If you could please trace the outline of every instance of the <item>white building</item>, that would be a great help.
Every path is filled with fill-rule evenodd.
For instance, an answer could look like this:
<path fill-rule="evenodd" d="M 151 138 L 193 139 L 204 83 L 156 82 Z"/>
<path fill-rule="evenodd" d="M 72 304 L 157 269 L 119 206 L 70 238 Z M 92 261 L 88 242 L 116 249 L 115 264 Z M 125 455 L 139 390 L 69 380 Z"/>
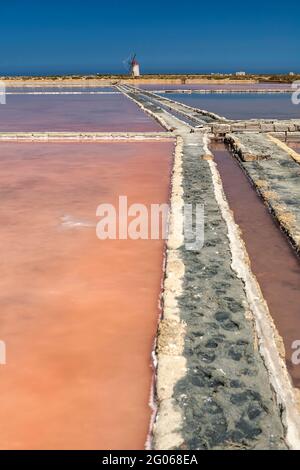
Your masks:
<path fill-rule="evenodd" d="M 140 75 L 140 69 L 139 65 L 137 61 L 134 61 L 132 65 L 132 73 L 133 77 L 139 77 Z"/>

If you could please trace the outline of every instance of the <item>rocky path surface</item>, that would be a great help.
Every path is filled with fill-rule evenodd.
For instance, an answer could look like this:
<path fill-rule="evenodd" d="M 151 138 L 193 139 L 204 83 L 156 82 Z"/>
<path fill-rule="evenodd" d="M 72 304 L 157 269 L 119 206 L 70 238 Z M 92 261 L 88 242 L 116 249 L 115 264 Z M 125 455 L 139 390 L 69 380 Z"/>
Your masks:
<path fill-rule="evenodd" d="M 227 232 L 227 228 L 214 194 L 214 187 L 208 161 L 204 159 L 203 137 L 198 137 L 198 147 L 190 147 L 190 137 L 184 138 L 183 155 L 183 180 L 184 202 L 190 204 L 205 204 L 205 245 L 198 251 L 191 251 L 182 246 L 181 254 L 185 268 L 182 296 L 178 299 L 181 318 L 186 324 L 184 355 L 187 362 L 187 370 L 185 376 L 175 384 L 173 396 L 177 407 L 181 408 L 183 414 L 182 437 L 182 446 L 192 449 L 277 448 L 284 448 L 283 433 L 279 410 L 269 383 L 267 372 L 257 347 L 257 338 L 246 298 L 242 281 L 238 278 L 231 265 L 231 254 Z"/>

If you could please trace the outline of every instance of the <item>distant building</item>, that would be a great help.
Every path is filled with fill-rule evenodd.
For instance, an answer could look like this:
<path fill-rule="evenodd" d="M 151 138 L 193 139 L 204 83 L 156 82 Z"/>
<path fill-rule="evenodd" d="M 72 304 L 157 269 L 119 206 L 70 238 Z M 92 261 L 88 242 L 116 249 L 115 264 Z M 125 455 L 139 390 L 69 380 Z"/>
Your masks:
<path fill-rule="evenodd" d="M 289 72 L 289 73 L 290 76 L 294 76 L 296 74 L 293 72 Z"/>
<path fill-rule="evenodd" d="M 136 55 L 135 53 L 130 61 L 130 65 L 131 75 L 134 77 L 139 77 L 140 75 L 140 68 L 139 64 L 136 59 Z"/>
<path fill-rule="evenodd" d="M 245 76 L 246 74 L 247 73 L 243 71 L 239 71 L 234 74 L 237 76 Z"/>
<path fill-rule="evenodd" d="M 132 72 L 134 77 L 139 77 L 140 75 L 140 70 L 139 63 L 137 62 L 133 65 Z"/>

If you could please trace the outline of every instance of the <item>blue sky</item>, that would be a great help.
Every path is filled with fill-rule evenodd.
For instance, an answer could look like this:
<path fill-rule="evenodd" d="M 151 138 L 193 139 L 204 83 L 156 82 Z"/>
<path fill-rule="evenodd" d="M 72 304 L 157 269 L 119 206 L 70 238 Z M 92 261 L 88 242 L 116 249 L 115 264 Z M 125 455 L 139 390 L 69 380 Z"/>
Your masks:
<path fill-rule="evenodd" d="M 187 1 L 153 0 L 149 2 L 137 1 L 88 1 L 15 1 L 1 3 L 1 22 L 0 35 L 1 41 L 0 74 L 93 73 L 124 73 L 123 61 L 131 52 L 136 51 L 143 73 L 225 72 L 244 70 L 251 72 L 277 72 L 300 71 L 300 1 L 293 1 L 277 4 L 273 1 L 252 0 L 248 2 L 234 1 Z"/>

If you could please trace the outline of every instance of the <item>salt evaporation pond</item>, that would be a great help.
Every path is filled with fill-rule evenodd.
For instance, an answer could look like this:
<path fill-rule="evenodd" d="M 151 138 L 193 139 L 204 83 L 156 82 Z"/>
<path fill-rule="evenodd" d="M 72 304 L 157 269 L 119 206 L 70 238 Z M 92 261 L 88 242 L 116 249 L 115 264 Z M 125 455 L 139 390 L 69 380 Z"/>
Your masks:
<path fill-rule="evenodd" d="M 42 93 L 53 92 L 58 93 L 73 92 L 71 93 L 78 92 L 98 92 L 109 93 L 118 91 L 115 88 L 111 87 L 82 86 L 61 86 L 58 85 L 54 86 L 34 86 L 36 87 L 30 86 L 7 86 L 6 89 L 7 92 L 16 94 L 21 93 Z"/>
<path fill-rule="evenodd" d="M 7 344 L 7 364 L 1 368 L 0 381 L 0 449 L 143 449 L 146 440 L 151 414 L 149 403 L 152 377 L 151 355 L 159 314 L 158 304 L 161 287 L 164 242 L 160 240 L 99 240 L 96 236 L 96 208 L 101 203 L 110 203 L 117 207 L 119 195 L 128 195 L 128 203 L 163 203 L 168 201 L 173 144 L 167 141 L 148 143 L 0 143 L 1 243 L 1 266 L 0 293 L 1 316 L 0 339 Z"/>
<path fill-rule="evenodd" d="M 192 84 L 161 84 L 159 83 L 155 85 L 139 85 L 138 87 L 143 89 L 150 90 L 208 90 L 206 91 L 215 90 L 226 90 L 230 91 L 239 90 L 245 90 L 262 91 L 271 90 L 292 91 L 291 84 L 283 83 L 233 83 L 224 83 L 221 82 L 213 84 L 206 83 Z"/>
<path fill-rule="evenodd" d="M 300 105 L 293 104 L 291 98 L 291 94 L 244 94 L 240 93 L 236 94 L 185 94 L 172 94 L 164 95 L 171 99 L 178 101 L 193 107 L 213 112 L 230 119 L 250 119 L 254 118 L 265 119 L 300 119 Z"/>
<path fill-rule="evenodd" d="M 159 124 L 142 111 L 131 101 L 123 95 L 92 95 L 8 95 L 5 105 L 0 106 L 0 132 L 5 132 L 66 131 L 82 132 L 87 131 L 93 132 L 102 131 L 163 131 Z"/>

